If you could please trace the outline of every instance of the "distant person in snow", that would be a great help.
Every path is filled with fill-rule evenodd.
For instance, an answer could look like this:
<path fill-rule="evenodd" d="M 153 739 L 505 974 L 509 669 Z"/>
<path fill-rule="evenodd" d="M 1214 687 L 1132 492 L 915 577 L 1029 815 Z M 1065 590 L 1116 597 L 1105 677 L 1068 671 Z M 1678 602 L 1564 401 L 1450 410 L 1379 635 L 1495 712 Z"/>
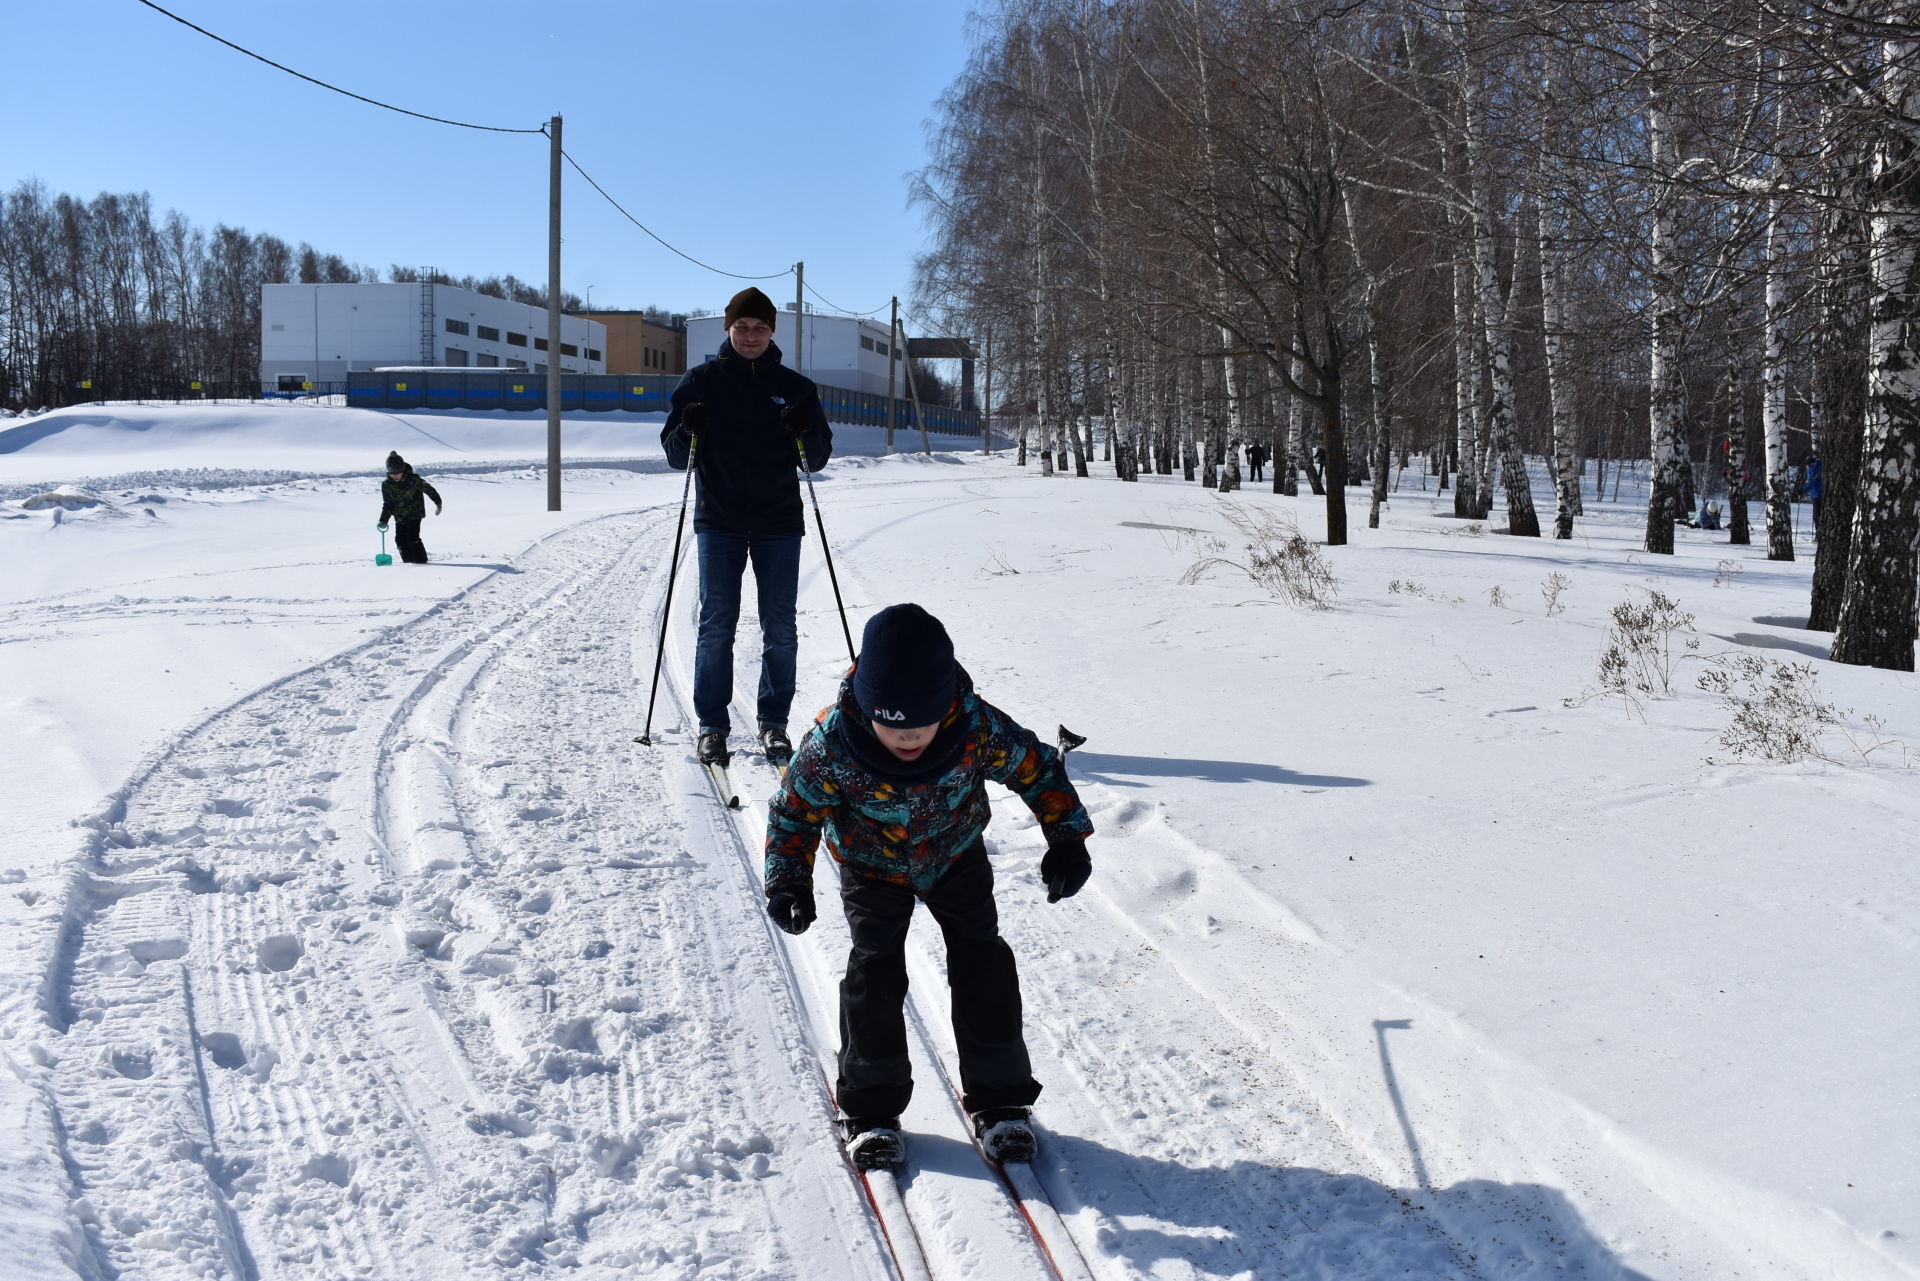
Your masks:
<path fill-rule="evenodd" d="M 760 745 L 769 763 L 783 768 L 793 755 L 786 727 L 796 683 L 797 639 L 796 604 L 800 548 L 805 526 L 796 468 L 802 461 L 809 472 L 824 468 L 831 454 L 831 431 L 812 381 L 783 365 L 781 351 L 772 341 L 778 311 L 761 290 L 749 286 L 730 299 L 724 314 L 726 336 L 716 356 L 688 371 L 671 396 L 669 414 L 661 436 L 669 466 L 683 471 L 693 457 L 698 491 L 694 515 L 700 596 L 693 693 L 701 762 L 727 765 L 736 632 L 742 599 L 742 576 L 752 561 L 762 636 L 761 670 L 756 711 Z"/>
<path fill-rule="evenodd" d="M 833 704 L 804 738 L 769 809 L 765 874 L 768 913 L 786 933 L 802 934 L 815 919 L 814 860 L 822 836 L 835 863 L 853 944 L 841 990 L 837 1096 L 848 1153 L 861 1168 L 897 1168 L 904 1153 L 899 1118 L 913 1091 L 903 1011 L 908 987 L 905 946 L 915 902 L 924 903 L 943 932 L 963 1100 L 984 1151 L 1001 1161 L 1030 1159 L 1035 1143 L 1027 1111 L 1039 1093 L 1021 1030 L 1022 1004 L 1015 958 L 998 930 L 992 871 L 982 836 L 990 815 L 986 778 L 1014 790 L 1037 818 L 1048 847 L 1038 870 L 1051 902 L 1077 894 L 1092 872 L 1085 841 L 1094 830 L 1058 752 L 977 695 L 942 624 L 916 604 L 882 609 L 865 627 L 860 655 Z"/>
<path fill-rule="evenodd" d="M 1249 480 L 1256 482 L 1260 481 L 1264 478 L 1262 473 L 1264 464 L 1267 458 L 1267 451 L 1265 447 L 1256 443 L 1248 445 L 1247 454 L 1249 469 Z"/>
<path fill-rule="evenodd" d="M 389 454 L 386 466 L 387 476 L 382 485 L 383 504 L 377 527 L 385 532 L 390 519 L 395 522 L 395 542 L 403 563 L 426 564 L 430 558 L 419 534 L 425 516 L 425 501 L 431 498 L 437 517 L 443 509 L 442 499 L 432 485 L 423 478 L 396 451 Z"/>

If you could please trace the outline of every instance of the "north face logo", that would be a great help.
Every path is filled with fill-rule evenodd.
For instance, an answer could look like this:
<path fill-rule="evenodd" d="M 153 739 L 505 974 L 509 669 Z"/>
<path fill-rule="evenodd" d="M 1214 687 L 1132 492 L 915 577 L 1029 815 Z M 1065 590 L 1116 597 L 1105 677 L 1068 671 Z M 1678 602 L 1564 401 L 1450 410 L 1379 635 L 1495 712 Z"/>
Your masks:
<path fill-rule="evenodd" d="M 874 719 L 897 723 L 905 720 L 907 716 L 902 712 L 876 707 L 872 711 Z"/>
<path fill-rule="evenodd" d="M 778 396 L 774 396 L 769 399 L 775 404 L 784 407 L 787 403 L 783 397 Z"/>

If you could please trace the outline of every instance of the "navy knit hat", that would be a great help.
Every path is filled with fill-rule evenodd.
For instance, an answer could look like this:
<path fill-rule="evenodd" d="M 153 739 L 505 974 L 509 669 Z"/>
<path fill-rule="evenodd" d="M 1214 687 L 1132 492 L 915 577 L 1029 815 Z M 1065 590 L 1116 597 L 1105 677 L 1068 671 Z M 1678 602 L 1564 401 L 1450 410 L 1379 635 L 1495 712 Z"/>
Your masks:
<path fill-rule="evenodd" d="M 403 472 L 408 469 L 408 463 L 395 451 L 390 451 L 386 463 L 386 470 L 390 473 Z"/>
<path fill-rule="evenodd" d="M 888 728 L 909 729 L 939 724 L 952 704 L 957 690 L 957 670 L 953 645 L 941 623 L 917 604 L 890 605 L 867 622 L 853 678 L 853 692 L 865 715 Z"/>

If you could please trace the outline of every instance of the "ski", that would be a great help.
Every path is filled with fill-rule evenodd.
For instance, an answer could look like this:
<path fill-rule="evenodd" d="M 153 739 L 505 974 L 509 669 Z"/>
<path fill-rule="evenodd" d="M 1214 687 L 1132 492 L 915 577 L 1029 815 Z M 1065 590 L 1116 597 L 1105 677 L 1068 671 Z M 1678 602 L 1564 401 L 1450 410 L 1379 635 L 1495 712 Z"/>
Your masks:
<path fill-rule="evenodd" d="M 737 810 L 741 808 L 741 801 L 732 784 L 726 765 L 716 762 L 702 762 L 702 767 L 726 808 Z M 635 737 L 633 741 L 645 745 L 651 745 L 651 738 L 644 734 Z"/>
<path fill-rule="evenodd" d="M 1094 1281 L 1094 1275 L 1031 1162 L 997 1163 L 988 1155 L 975 1139 L 975 1147 L 984 1162 L 999 1175 L 1036 1244 L 1056 1276 L 1063 1281 Z"/>
<path fill-rule="evenodd" d="M 904 1161 L 899 1169 L 862 1169 L 850 1153 L 835 1121 L 836 1140 L 848 1169 L 859 1185 L 869 1208 L 879 1225 L 881 1236 L 901 1277 L 906 1281 L 933 1281 L 933 1275 L 903 1195 L 897 1176 L 904 1168 Z M 837 1116 L 839 1111 L 832 1080 L 823 1061 L 821 1068 L 829 1116 Z"/>
<path fill-rule="evenodd" d="M 729 809 L 737 810 L 741 808 L 741 801 L 731 782 L 726 765 L 716 762 L 702 764 L 723 803 Z"/>
<path fill-rule="evenodd" d="M 1062 1281 L 1095 1281 L 1094 1275 L 1072 1234 L 1062 1219 L 1049 1192 L 1041 1181 L 1032 1160 L 1000 1163 L 988 1154 L 974 1130 L 971 1117 L 966 1117 L 974 1148 L 986 1165 L 998 1175 L 1038 1250 L 1054 1275 Z M 962 1102 L 957 1092 L 953 1097 L 958 1108 Z M 1036 1148 L 1039 1135 L 1035 1130 Z"/>
<path fill-rule="evenodd" d="M 895 1173 L 887 1170 L 863 1171 L 853 1166 L 850 1159 L 849 1164 L 862 1185 L 869 1207 L 875 1217 L 896 1268 L 905 1281 L 933 1281 L 933 1276 L 908 1212 Z"/>

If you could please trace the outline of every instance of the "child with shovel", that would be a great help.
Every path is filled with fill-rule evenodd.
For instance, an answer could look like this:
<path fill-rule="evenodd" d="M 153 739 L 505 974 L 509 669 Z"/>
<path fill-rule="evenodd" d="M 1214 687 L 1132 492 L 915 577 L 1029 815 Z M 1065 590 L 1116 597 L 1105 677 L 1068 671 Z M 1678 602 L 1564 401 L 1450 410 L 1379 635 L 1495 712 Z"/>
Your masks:
<path fill-rule="evenodd" d="M 377 527 L 384 535 L 390 518 L 396 522 L 395 541 L 404 563 L 427 564 L 429 557 L 420 536 L 420 526 L 425 517 L 425 501 L 430 498 L 434 503 L 435 515 L 441 514 L 443 506 L 441 497 L 431 484 L 418 475 L 397 451 L 392 451 L 387 458 L 387 476 L 382 485 L 383 504 Z M 390 558 L 385 558 L 383 538 L 383 552 L 375 563 L 390 564 Z"/>

